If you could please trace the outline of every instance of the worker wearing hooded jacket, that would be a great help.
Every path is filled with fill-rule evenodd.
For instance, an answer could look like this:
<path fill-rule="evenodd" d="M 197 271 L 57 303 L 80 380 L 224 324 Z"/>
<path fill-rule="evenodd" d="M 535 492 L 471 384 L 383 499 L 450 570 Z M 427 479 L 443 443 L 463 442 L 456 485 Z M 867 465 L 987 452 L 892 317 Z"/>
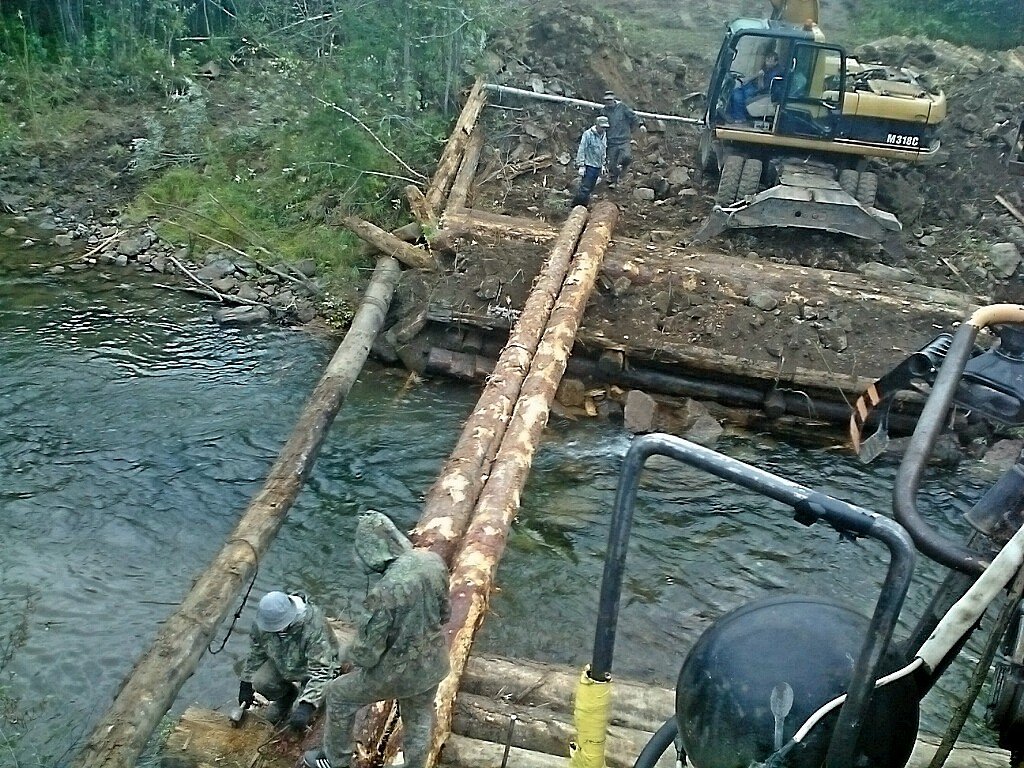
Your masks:
<path fill-rule="evenodd" d="M 406 768 L 423 768 L 429 751 L 436 689 L 449 672 L 448 651 L 441 628 L 450 616 L 448 570 L 437 554 L 415 548 L 385 515 L 372 510 L 359 518 L 354 539 L 355 554 L 366 572 L 382 574 L 380 580 L 368 593 L 364 603 L 368 617 L 359 625 L 355 639 L 344 656 L 354 664 L 352 671 L 332 681 L 326 688 L 326 722 L 322 749 L 306 752 L 303 763 L 310 768 L 342 768 L 351 764 L 353 748 L 352 729 L 358 708 L 382 700 L 397 699 L 403 723 L 403 746 Z"/>
<path fill-rule="evenodd" d="M 288 595 L 277 590 L 266 594 L 260 601 L 251 634 L 251 648 L 243 667 L 238 699 L 240 705 L 252 705 L 255 691 L 272 701 L 265 716 L 275 724 L 288 718 L 288 726 L 300 730 L 308 726 L 317 707 L 322 703 L 326 684 L 335 677 L 340 668 L 340 646 L 321 609 L 310 603 L 301 595 Z"/>

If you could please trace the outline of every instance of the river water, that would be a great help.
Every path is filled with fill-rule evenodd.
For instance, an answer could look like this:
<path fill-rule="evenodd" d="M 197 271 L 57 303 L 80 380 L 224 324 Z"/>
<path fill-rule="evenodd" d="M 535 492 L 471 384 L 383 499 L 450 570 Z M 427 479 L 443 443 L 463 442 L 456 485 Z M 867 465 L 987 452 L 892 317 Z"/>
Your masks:
<path fill-rule="evenodd" d="M 285 328 L 226 329 L 212 323 L 210 306 L 119 270 L 48 276 L 37 265 L 60 260 L 55 253 L 0 250 L 0 714 L 0 766 L 65 765 L 108 705 L 124 676 L 225 539 L 267 472 L 333 349 L 334 341 Z M 792 522 L 782 507 L 693 471 L 661 462 L 645 473 L 626 573 L 614 672 L 672 687 L 686 646 L 715 616 L 756 596 L 785 589 L 834 596 L 866 611 L 873 603 L 884 571 L 885 553 L 879 545 L 842 543 L 824 527 L 807 529 Z M 367 586 L 353 565 L 349 543 L 356 513 L 368 506 L 386 511 L 408 528 L 479 392 L 447 381 L 413 381 L 404 373 L 370 365 L 331 430 L 314 472 L 258 573 L 254 596 L 278 587 L 305 591 L 334 614 L 342 616 Z M 614 424 L 551 420 L 499 573 L 500 588 L 476 646 L 484 651 L 578 665 L 589 660 L 603 556 L 618 467 L 630 439 Z M 762 436 L 728 435 L 719 448 L 731 455 L 875 510 L 888 511 L 893 465 L 861 466 L 844 448 L 803 450 Z M 227 708 L 233 699 L 253 611 L 249 604 L 222 654 L 207 655 L 178 698 L 174 712 L 193 702 Z M 958 516 L 993 478 L 966 470 L 936 470 L 923 495 L 930 514 L 947 529 L 963 529 Z M 926 728 L 939 730 L 968 665 L 961 663 L 926 700 Z M 919 566 L 907 621 L 921 609 L 938 577 L 935 566 Z M 986 733 L 973 721 L 966 738 L 984 741 Z"/>

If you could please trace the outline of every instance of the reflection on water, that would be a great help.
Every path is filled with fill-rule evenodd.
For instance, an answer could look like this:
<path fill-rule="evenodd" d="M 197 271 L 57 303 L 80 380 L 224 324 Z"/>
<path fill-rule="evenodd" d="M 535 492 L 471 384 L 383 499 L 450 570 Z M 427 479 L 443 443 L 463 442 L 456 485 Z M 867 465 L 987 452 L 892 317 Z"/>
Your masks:
<path fill-rule="evenodd" d="M 333 347 L 330 342 L 274 326 L 245 330 L 217 328 L 209 319 L 210 308 L 123 278 L 125 284 L 88 275 L 45 278 L 4 271 L 0 260 L 0 663 L 0 685 L 13 700 L 0 742 L 10 741 L 22 765 L 57 765 L 87 735 L 129 669 L 228 534 L 275 457 Z M 655 459 L 644 476 L 627 569 L 614 666 L 615 672 L 672 687 L 685 649 L 715 616 L 767 591 L 788 590 L 829 595 L 869 611 L 884 572 L 885 552 L 879 545 L 841 543 L 829 528 L 797 526 L 780 506 L 668 461 Z M 453 444 L 477 393 L 447 382 L 410 383 L 403 373 L 367 368 L 332 429 L 315 470 L 259 572 L 255 594 L 278 586 L 302 590 L 339 615 L 362 595 L 367 584 L 351 565 L 350 539 L 359 509 L 379 508 L 411 528 L 425 493 Z M 614 425 L 552 420 L 499 573 L 499 589 L 477 646 L 485 651 L 580 665 L 589 659 L 604 550 L 617 470 L 629 439 Z M 803 451 L 762 438 L 731 438 L 722 445 L 728 454 L 882 512 L 888 507 L 893 467 L 863 467 L 843 452 Z M 175 704 L 177 710 L 194 701 L 223 708 L 230 704 L 253 610 L 248 606 L 223 655 L 207 655 Z M 939 474 L 923 495 L 941 525 L 962 528 L 958 515 L 979 492 L 968 479 Z M 921 609 L 935 580 L 937 568 L 919 567 L 907 620 Z M 957 684 L 948 682 L 928 706 L 927 724 L 938 729 Z M 967 483 L 955 498 L 942 488 Z M 984 737 L 975 725 L 968 738 Z"/>

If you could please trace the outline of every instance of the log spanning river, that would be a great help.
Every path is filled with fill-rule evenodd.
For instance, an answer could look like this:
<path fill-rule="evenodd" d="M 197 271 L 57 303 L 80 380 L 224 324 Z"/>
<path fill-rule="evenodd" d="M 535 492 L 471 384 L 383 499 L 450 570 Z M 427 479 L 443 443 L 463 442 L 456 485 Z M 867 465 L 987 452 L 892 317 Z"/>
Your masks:
<path fill-rule="evenodd" d="M 46 276 L 38 266 L 61 258 L 39 250 L 4 252 L 0 241 L 0 666 L 0 765 L 65 765 L 106 708 L 131 666 L 225 539 L 273 461 L 334 347 L 330 340 L 286 328 L 224 329 L 211 322 L 211 307 L 119 270 Z M 835 596 L 867 611 L 877 595 L 886 560 L 881 546 L 841 543 L 830 529 L 799 527 L 775 504 L 691 470 L 655 461 L 645 475 L 627 570 L 614 669 L 618 674 L 672 687 L 686 647 L 711 619 L 747 600 L 771 591 L 790 590 Z M 408 528 L 416 521 L 423 495 L 443 463 L 478 392 L 447 381 L 412 381 L 401 371 L 367 367 L 329 435 L 314 472 L 257 575 L 254 595 L 279 587 L 304 591 L 339 616 L 367 587 L 352 563 L 350 539 L 356 513 L 371 506 L 389 513 Z M 500 588 L 476 648 L 505 655 L 581 665 L 590 658 L 602 562 L 618 467 L 630 438 L 614 423 L 551 419 L 499 576 Z M 804 450 L 758 436 L 729 434 L 718 447 L 735 457 L 878 511 L 888 511 L 894 465 L 861 466 L 845 448 Z M 176 711 L 191 703 L 227 707 L 232 700 L 256 600 L 252 598 L 222 654 L 208 654 L 177 700 Z M 959 516 L 994 477 L 966 468 L 932 471 L 921 498 L 941 525 L 962 530 Z M 968 667 L 962 661 L 926 701 L 925 728 L 940 731 Z M 937 567 L 921 564 L 906 614 L 917 615 L 939 576 Z M 965 736 L 972 741 L 988 740 L 975 715 Z"/>

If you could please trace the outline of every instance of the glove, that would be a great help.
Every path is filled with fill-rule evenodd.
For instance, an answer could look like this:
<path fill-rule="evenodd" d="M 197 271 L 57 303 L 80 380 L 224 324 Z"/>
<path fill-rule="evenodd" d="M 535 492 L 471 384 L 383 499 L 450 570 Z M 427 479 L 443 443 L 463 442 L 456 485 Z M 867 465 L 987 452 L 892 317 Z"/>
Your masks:
<path fill-rule="evenodd" d="M 295 731 L 302 731 L 309 727 L 311 721 L 316 710 L 314 705 L 305 701 L 301 701 L 293 709 L 288 720 L 288 726 Z"/>
<path fill-rule="evenodd" d="M 579 166 L 578 169 L 578 175 L 579 177 L 583 177 L 585 172 L 583 166 Z"/>
<path fill-rule="evenodd" d="M 255 694 L 253 685 L 251 682 L 241 681 L 239 685 L 238 700 L 238 704 L 241 706 L 252 706 L 255 702 Z"/>

